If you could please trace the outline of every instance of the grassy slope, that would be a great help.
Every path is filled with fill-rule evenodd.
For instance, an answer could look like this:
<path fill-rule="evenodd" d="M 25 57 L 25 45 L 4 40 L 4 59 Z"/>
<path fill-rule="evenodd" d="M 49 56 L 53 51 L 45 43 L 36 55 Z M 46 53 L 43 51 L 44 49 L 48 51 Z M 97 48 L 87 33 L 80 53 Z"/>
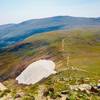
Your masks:
<path fill-rule="evenodd" d="M 100 74 L 100 69 L 99 71 L 100 65 L 100 60 L 99 62 L 100 56 L 100 33 L 99 35 L 100 30 L 95 28 L 96 29 L 81 29 L 69 31 L 62 31 L 56 32 L 42 33 L 44 34 L 35 35 L 25 40 L 21 43 L 17 44 L 16 46 L 12 47 L 5 52 L 0 55 L 0 77 L 5 77 L 11 75 L 15 76 L 20 73 L 23 69 L 27 67 L 27 65 L 34 61 L 39 60 L 37 59 L 44 58 L 51 59 L 55 61 L 57 65 L 56 68 L 58 70 L 65 68 L 66 68 L 66 60 L 68 53 L 70 56 L 70 66 L 78 67 L 84 69 L 88 71 L 90 76 L 99 76 Z M 65 50 L 64 57 L 63 57 L 61 49 L 61 42 L 63 38 L 65 41 Z"/>
<path fill-rule="evenodd" d="M 45 89 L 50 87 L 54 87 L 55 91 L 55 93 L 59 93 L 57 92 L 62 91 L 68 88 L 67 85 L 70 84 L 75 84 L 76 80 L 78 81 L 76 82 L 81 82 L 81 79 L 85 78 L 90 77 L 91 81 L 91 83 L 98 80 L 100 75 L 100 30 L 99 28 L 96 28 L 92 29 L 81 29 L 69 31 L 58 31 L 46 33 L 35 35 L 12 47 L 11 47 L 0 55 L 0 78 L 3 79 L 8 78 L 13 76 L 13 78 L 15 77 L 25 68 L 31 63 L 42 58 L 51 59 L 56 63 L 56 69 L 58 72 L 59 73 L 50 77 L 44 81 L 32 86 L 26 86 L 24 87 L 17 84 L 12 80 L 5 81 L 4 83 L 11 91 L 11 95 L 15 97 L 16 93 L 20 93 L 21 91 L 25 92 L 25 94 L 34 96 L 35 95 L 39 95 L 37 91 L 40 93 L 41 88 Z M 81 69 L 79 71 L 67 70 L 66 71 L 67 66 L 66 65 L 67 59 L 67 55 L 70 55 L 70 60 L 69 65 L 70 69 L 72 65 L 73 67 Z M 65 41 L 65 50 L 63 53 L 61 50 L 61 42 L 63 38 Z M 71 76 L 73 77 L 73 80 L 69 81 L 67 81 L 67 77 L 68 77 Z M 96 100 L 100 99 L 98 96 L 95 98 L 99 98 Z M 37 86 L 40 85 L 40 87 Z M 93 98 L 95 97 L 94 95 Z M 81 99 L 84 100 L 86 99 Z M 92 99 L 95 100 L 97 99 Z"/>
<path fill-rule="evenodd" d="M 39 39 L 44 41 L 48 41 L 50 43 L 49 46 L 49 50 L 45 52 L 46 54 L 46 52 L 52 54 L 53 56 L 54 57 L 59 58 L 55 61 L 59 64 L 57 67 L 59 66 L 60 68 L 58 70 L 63 67 L 67 67 L 62 64 L 66 63 L 66 59 L 65 59 L 68 54 L 70 55 L 70 66 L 77 67 L 87 70 L 89 72 L 90 76 L 93 75 L 93 76 L 98 75 L 99 77 L 100 73 L 99 69 L 100 63 L 99 61 L 100 57 L 100 37 L 99 30 L 95 29 L 97 30 L 91 30 L 87 29 L 89 30 L 76 30 L 68 32 L 57 32 L 49 33 L 42 35 L 39 36 Z M 64 56 L 65 54 L 64 58 L 60 58 L 62 57 L 61 46 L 61 40 L 64 39 L 65 39 L 65 51 Z M 37 41 L 37 37 L 38 36 L 29 38 L 27 41 L 33 41 L 34 39 L 34 37 Z"/>

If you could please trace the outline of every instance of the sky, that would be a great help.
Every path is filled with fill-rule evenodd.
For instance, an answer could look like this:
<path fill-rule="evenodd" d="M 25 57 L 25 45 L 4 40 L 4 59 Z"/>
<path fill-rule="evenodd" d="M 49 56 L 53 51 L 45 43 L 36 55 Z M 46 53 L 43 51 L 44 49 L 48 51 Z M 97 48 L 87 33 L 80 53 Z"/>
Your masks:
<path fill-rule="evenodd" d="M 0 25 L 3 24 L 14 23 L 18 23 L 26 20 L 33 19 L 49 17 L 54 16 L 70 16 L 87 17 L 100 17 L 100 0 L 0 0 Z"/>

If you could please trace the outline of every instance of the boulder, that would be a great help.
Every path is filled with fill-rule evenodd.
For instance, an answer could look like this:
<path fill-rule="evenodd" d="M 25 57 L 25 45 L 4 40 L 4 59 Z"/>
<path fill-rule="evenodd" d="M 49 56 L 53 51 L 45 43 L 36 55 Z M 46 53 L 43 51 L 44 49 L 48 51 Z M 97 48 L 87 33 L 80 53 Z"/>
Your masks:
<path fill-rule="evenodd" d="M 90 91 L 91 89 L 91 85 L 87 84 L 81 84 L 79 85 L 70 85 L 70 89 L 72 90 L 76 90 L 77 91 L 78 90 L 83 91 L 87 90 Z"/>

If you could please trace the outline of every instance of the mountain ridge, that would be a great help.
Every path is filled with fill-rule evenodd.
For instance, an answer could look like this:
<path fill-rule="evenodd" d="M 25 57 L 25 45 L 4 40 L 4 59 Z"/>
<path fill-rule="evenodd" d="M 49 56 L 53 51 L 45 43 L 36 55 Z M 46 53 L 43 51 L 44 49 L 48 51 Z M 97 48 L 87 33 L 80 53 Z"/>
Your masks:
<path fill-rule="evenodd" d="M 11 45 L 15 44 L 22 41 L 28 37 L 35 34 L 46 32 L 60 30 L 66 30 L 75 28 L 88 27 L 96 27 L 100 26 L 100 17 L 94 18 L 81 17 L 65 16 L 55 16 L 53 17 L 44 18 L 38 19 L 33 19 L 26 21 L 16 24 L 7 24 L 6 26 L 4 25 L 0 25 L 1 29 L 0 27 L 0 47 L 2 48 L 7 47 Z M 5 28 L 2 28 L 3 27 Z"/>
<path fill-rule="evenodd" d="M 59 16 L 53 16 L 47 17 L 37 18 L 29 19 L 16 23 L 10 23 L 4 24 L 0 24 L 0 27 L 6 25 L 13 25 L 20 24 L 24 22 L 35 20 L 39 20 L 43 19 L 54 18 L 67 17 L 82 18 L 86 18 L 87 20 L 87 18 L 92 19 L 100 19 L 100 17 L 84 17 L 74 16 L 70 16 L 66 15 L 66 16 L 61 15 Z"/>

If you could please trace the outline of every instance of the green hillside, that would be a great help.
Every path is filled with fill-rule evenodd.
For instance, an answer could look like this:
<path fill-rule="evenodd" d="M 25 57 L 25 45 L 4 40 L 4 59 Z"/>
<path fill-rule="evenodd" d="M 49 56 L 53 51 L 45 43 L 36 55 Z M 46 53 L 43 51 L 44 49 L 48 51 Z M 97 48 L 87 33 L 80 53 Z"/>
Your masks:
<path fill-rule="evenodd" d="M 64 58 L 67 58 L 67 55 L 70 55 L 70 66 L 80 67 L 94 73 L 98 74 L 100 73 L 98 69 L 99 69 L 100 61 L 99 63 L 100 51 L 100 38 L 99 29 L 94 30 L 90 29 L 84 30 L 80 29 L 82 30 L 65 31 L 53 32 L 36 35 L 27 39 L 20 43 L 8 49 L 3 53 L 0 56 L 0 75 L 2 78 L 2 75 L 10 74 L 12 72 L 13 74 L 15 69 L 16 70 L 18 66 L 19 69 L 27 67 L 28 64 L 41 58 L 45 58 L 54 60 L 58 65 L 56 66 L 58 71 L 59 70 L 60 70 L 59 68 L 65 67 L 67 66 L 63 66 L 64 60 L 62 57 L 63 56 L 62 47 L 62 41 L 64 38 Z M 22 63 L 25 62 L 24 64 Z"/>
<path fill-rule="evenodd" d="M 98 28 L 94 28 L 90 29 L 78 29 L 66 31 L 57 31 L 40 34 L 32 36 L 28 38 L 22 42 L 16 45 L 11 47 L 6 50 L 1 54 L 0 55 L 0 75 L 1 81 L 6 79 L 6 81 L 3 83 L 9 87 L 13 84 L 18 86 L 17 87 L 23 90 L 23 86 L 18 85 L 11 81 L 14 80 L 16 76 L 20 74 L 28 65 L 34 61 L 41 59 L 49 59 L 53 60 L 56 64 L 56 69 L 58 73 L 39 83 L 37 85 L 45 86 L 45 88 L 49 88 L 52 87 L 51 84 L 53 84 L 53 89 L 54 88 L 56 93 L 57 93 L 66 89 L 68 84 L 76 84 L 76 81 L 80 82 L 85 79 L 88 78 L 91 83 L 95 83 L 99 80 L 100 72 L 100 29 Z M 29 86 L 28 89 L 26 85 L 25 88 L 25 89 L 30 91 L 29 93 L 31 92 L 32 96 L 35 93 L 31 91 L 32 87 L 33 86 Z M 91 100 L 89 99 L 79 99 L 82 100 Z M 67 82 L 66 78 L 70 79 Z M 76 99 L 69 99 L 72 100 L 78 100 Z M 9 79 L 11 80 L 8 81 L 8 78 Z M 98 99 L 94 99 L 92 100 L 96 100 Z"/>

